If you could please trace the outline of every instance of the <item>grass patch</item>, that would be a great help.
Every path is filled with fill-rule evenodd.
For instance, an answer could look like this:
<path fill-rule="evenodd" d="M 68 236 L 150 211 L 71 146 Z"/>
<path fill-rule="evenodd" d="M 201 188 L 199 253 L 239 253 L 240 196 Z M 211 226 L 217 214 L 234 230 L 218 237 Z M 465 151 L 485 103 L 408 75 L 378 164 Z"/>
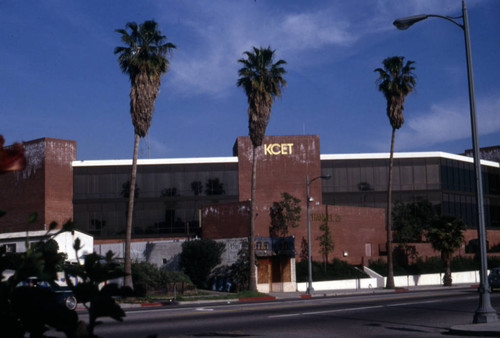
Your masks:
<path fill-rule="evenodd" d="M 248 298 L 265 297 L 270 295 L 263 293 L 255 291 L 242 291 L 238 293 L 233 293 L 217 292 L 209 290 L 199 290 L 195 293 L 191 293 L 182 295 L 178 294 L 176 297 L 176 301 L 188 301 L 211 300 L 234 300 Z M 134 304 L 139 303 L 152 303 L 157 302 L 168 301 L 173 300 L 173 294 L 161 294 L 149 296 L 141 297 L 132 297 L 121 299 L 116 300 L 121 303 L 130 303 Z"/>
<path fill-rule="evenodd" d="M 248 290 L 235 293 L 214 292 L 206 290 L 200 290 L 197 294 L 191 295 L 181 295 L 177 297 L 177 301 L 202 300 L 218 300 L 235 299 L 250 298 L 263 297 L 268 296 L 268 294 L 262 293 L 255 291 L 248 291 Z"/>

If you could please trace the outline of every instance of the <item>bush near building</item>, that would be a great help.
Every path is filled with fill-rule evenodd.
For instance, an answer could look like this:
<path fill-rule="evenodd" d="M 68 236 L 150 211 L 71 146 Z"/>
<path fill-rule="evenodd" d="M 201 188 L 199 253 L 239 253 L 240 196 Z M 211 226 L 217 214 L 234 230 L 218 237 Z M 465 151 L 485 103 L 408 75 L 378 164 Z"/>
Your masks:
<path fill-rule="evenodd" d="M 394 275 L 414 275 L 425 274 L 442 273 L 444 270 L 444 264 L 440 257 L 429 257 L 425 259 L 418 258 L 415 263 L 404 266 L 394 264 Z M 458 256 L 451 259 L 451 272 L 474 271 L 480 269 L 480 263 L 479 258 Z M 385 276 L 387 272 L 387 263 L 382 258 L 375 261 L 370 261 L 368 267 L 379 274 Z M 490 269 L 494 267 L 500 267 L 500 257 L 488 257 L 488 266 Z"/>
<path fill-rule="evenodd" d="M 326 271 L 323 262 L 312 261 L 312 273 L 313 281 L 327 281 L 332 280 L 355 279 L 369 277 L 361 270 L 363 269 L 336 258 L 332 262 L 326 264 Z M 297 282 L 307 282 L 308 278 L 308 263 L 306 259 L 297 263 L 296 264 L 296 274 Z"/>
<path fill-rule="evenodd" d="M 182 245 L 182 250 L 179 263 L 182 270 L 189 276 L 191 280 L 198 288 L 207 289 L 209 288 L 209 284 L 208 280 L 211 272 L 217 265 L 221 263 L 221 256 L 225 249 L 225 244 L 221 242 L 217 242 L 211 239 L 204 239 L 184 242 Z"/>
<path fill-rule="evenodd" d="M 137 296 L 145 296 L 149 294 L 164 294 L 173 293 L 174 284 L 176 284 L 176 292 L 181 293 L 185 290 L 191 290 L 195 288 L 189 277 L 180 271 L 168 271 L 154 264 L 147 262 L 136 262 L 132 264 L 132 276 L 134 284 L 134 290 Z"/>

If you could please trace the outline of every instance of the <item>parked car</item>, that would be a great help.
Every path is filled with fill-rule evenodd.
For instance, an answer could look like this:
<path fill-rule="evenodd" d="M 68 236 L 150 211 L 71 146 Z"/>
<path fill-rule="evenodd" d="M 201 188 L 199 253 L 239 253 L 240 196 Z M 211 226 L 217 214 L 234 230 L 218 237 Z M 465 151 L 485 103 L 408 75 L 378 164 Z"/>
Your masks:
<path fill-rule="evenodd" d="M 500 267 L 498 267 L 490 270 L 490 272 L 488 276 L 488 281 L 489 285 L 492 290 L 498 288 L 500 288 Z"/>
<path fill-rule="evenodd" d="M 12 300 L 13 308 L 20 320 L 21 328 L 24 332 L 29 332 L 31 337 L 42 337 L 48 326 L 65 333 L 67 337 L 74 337 L 76 328 L 78 324 L 78 316 L 75 310 L 77 302 L 75 297 L 70 289 L 52 282 L 43 281 L 33 277 L 25 280 L 17 284 L 13 291 Z"/>
<path fill-rule="evenodd" d="M 70 310 L 75 310 L 77 306 L 77 301 L 72 291 L 69 287 L 65 286 L 61 286 L 54 282 L 43 281 L 36 278 L 30 278 L 17 284 L 16 288 L 26 287 L 33 288 L 46 288 L 46 290 L 49 290 L 49 295 L 54 297 L 54 298 L 59 305 L 62 305 L 66 308 Z"/>

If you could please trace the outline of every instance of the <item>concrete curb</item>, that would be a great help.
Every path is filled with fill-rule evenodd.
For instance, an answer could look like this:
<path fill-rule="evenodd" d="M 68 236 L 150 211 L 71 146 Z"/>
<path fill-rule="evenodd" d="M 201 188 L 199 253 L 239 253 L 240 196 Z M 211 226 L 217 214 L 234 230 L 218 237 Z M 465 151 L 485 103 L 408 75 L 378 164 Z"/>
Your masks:
<path fill-rule="evenodd" d="M 452 334 L 464 336 L 489 336 L 496 337 L 500 336 L 500 322 L 493 323 L 470 324 L 462 325 L 457 325 L 450 328 L 450 333 Z"/>
<path fill-rule="evenodd" d="M 311 295 L 301 292 L 271 292 L 268 296 L 248 298 L 243 298 L 207 300 L 196 300 L 176 301 L 172 300 L 168 301 L 160 301 L 144 303 L 118 303 L 123 308 L 152 307 L 159 306 L 182 305 L 197 304 L 241 302 L 258 301 L 267 301 L 279 299 L 302 299 L 316 297 L 333 297 L 342 296 L 363 295 L 381 293 L 403 292 L 433 290 L 447 288 L 477 288 L 479 284 L 459 284 L 449 287 L 445 287 L 441 285 L 404 288 L 386 289 L 382 288 L 362 289 L 332 290 L 316 291 Z M 76 310 L 85 310 L 84 308 L 79 306 Z"/>

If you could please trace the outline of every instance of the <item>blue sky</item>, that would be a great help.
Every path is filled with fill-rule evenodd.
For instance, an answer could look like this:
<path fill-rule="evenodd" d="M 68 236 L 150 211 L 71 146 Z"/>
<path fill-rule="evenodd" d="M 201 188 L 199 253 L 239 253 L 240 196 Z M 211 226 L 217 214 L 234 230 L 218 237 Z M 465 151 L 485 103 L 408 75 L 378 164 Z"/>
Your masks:
<path fill-rule="evenodd" d="M 163 34 L 178 47 L 172 55 L 170 71 L 164 76 L 149 135 L 140 144 L 140 158 L 163 158 L 231 156 L 235 137 L 248 135 L 246 96 L 241 88 L 236 87 L 238 59 L 254 46 L 270 46 L 276 50 L 276 56 L 287 61 L 287 86 L 273 107 L 267 135 L 319 134 L 322 154 L 347 153 L 388 152 L 391 130 L 385 111 L 385 99 L 377 89 L 375 70 L 387 56 L 403 56 L 416 62 L 417 89 L 407 97 L 404 111 L 406 122 L 396 135 L 396 151 L 441 151 L 459 153 L 471 146 L 466 66 L 463 31 L 446 20 L 432 18 L 416 24 L 406 31 L 399 31 L 391 24 L 396 18 L 424 13 L 461 16 L 461 0 L 366 0 L 336 1 L 266 0 L 132 1 L 2 0 L 0 4 L 0 42 L 0 74 L 3 84 L 0 93 L 0 132 L 9 143 L 47 137 L 77 140 L 78 160 L 131 158 L 134 136 L 129 111 L 129 79 L 120 70 L 113 49 L 121 43 L 119 34 L 113 31 L 131 21 L 157 20 Z M 500 38 L 500 0 L 468 0 L 480 143 L 482 147 L 500 144 Z"/>

